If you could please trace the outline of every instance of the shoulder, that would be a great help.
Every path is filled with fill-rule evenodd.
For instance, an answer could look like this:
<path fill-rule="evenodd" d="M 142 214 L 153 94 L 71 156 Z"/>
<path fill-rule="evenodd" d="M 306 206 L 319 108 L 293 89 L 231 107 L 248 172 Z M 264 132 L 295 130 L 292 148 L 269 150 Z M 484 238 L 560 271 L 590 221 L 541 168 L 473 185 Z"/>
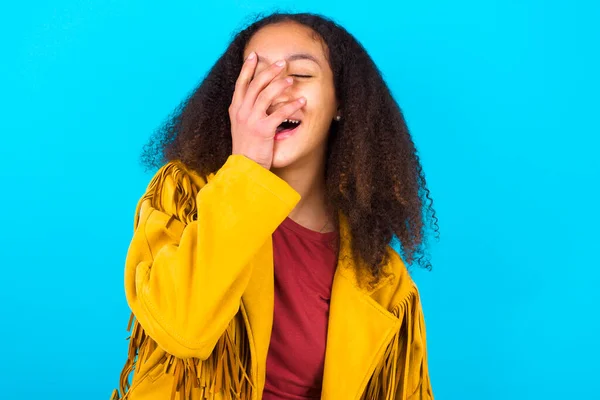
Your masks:
<path fill-rule="evenodd" d="M 143 204 L 170 216 L 172 216 L 182 222 L 187 223 L 191 222 L 195 218 L 196 212 L 196 197 L 201 188 L 206 184 L 207 180 L 185 164 L 177 159 L 166 163 L 154 174 L 138 204 L 138 211 Z"/>
<path fill-rule="evenodd" d="M 416 285 L 410 274 L 408 269 L 405 263 L 399 254 L 390 246 L 388 246 L 388 261 L 384 269 L 385 274 L 380 281 L 375 287 L 371 295 L 372 298 L 389 311 L 396 309 L 402 304 L 408 301 L 412 298 L 418 295 L 418 290 Z"/>

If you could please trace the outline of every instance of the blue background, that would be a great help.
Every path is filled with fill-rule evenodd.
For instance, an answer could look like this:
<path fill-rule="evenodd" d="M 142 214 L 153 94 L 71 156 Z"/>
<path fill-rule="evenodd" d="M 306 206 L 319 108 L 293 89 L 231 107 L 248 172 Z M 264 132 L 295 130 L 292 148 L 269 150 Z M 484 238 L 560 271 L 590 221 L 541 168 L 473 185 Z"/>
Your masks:
<path fill-rule="evenodd" d="M 1 52 L 0 75 L 0 175 L 1 181 L 0 212 L 0 336 L 4 344 L 0 364 L 1 399 L 109 399 L 126 356 L 128 311 L 123 292 L 123 261 L 132 232 L 134 205 L 151 177 L 139 166 L 138 155 L 148 136 L 204 75 L 249 14 L 280 6 L 287 10 L 320 12 L 335 18 L 362 41 L 380 67 L 404 111 L 422 159 L 442 228 L 441 241 L 433 246 L 433 272 L 414 272 L 423 296 L 428 332 L 430 370 L 437 400 L 600 398 L 598 373 L 599 339 L 598 184 L 598 120 L 600 7 L 594 1 L 474 0 L 391 2 L 303 1 L 300 9 L 291 1 L 168 2 L 55 0 L 5 4 L 0 15 Z"/>

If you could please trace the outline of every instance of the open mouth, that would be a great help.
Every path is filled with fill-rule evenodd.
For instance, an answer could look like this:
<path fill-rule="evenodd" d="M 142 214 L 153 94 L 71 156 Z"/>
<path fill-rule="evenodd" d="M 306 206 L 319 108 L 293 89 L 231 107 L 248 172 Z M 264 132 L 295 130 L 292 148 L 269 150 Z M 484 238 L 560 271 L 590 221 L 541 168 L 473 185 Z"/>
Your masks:
<path fill-rule="evenodd" d="M 276 132 L 276 134 L 284 133 L 285 132 L 289 132 L 297 128 L 301 123 L 302 122 L 298 120 L 286 119 L 277 127 Z"/>

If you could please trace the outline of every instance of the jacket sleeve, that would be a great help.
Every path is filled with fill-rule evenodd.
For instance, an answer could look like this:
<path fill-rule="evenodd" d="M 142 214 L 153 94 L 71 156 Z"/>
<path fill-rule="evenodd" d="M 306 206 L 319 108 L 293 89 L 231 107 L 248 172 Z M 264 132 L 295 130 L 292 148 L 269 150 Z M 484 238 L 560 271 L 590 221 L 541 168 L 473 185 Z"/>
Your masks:
<path fill-rule="evenodd" d="M 407 400 L 434 400 L 429 373 L 427 355 L 426 331 L 423 311 L 418 292 L 415 286 L 416 296 L 412 305 L 412 315 L 408 315 L 409 323 L 407 327 L 409 344 L 407 347 L 406 360 L 403 360 L 406 364 L 408 370 L 406 376 L 408 381 L 407 388 Z"/>
<path fill-rule="evenodd" d="M 390 249 L 390 254 L 392 258 L 391 264 L 397 266 L 391 271 L 397 283 L 383 286 L 378 295 L 380 301 L 385 299 L 391 313 L 397 320 L 392 337 L 381 357 L 368 384 L 361 400 L 379 399 L 386 400 L 430 400 L 434 399 L 429 373 L 427 355 L 427 346 L 425 320 L 419 290 L 411 277 L 403 261 L 394 250 Z"/>
<path fill-rule="evenodd" d="M 399 329 L 387 349 L 382 364 L 380 366 L 381 374 L 376 382 L 382 387 L 374 393 L 383 393 L 379 398 L 390 400 L 434 400 L 428 368 L 426 334 L 424 316 L 418 290 L 415 284 L 410 280 L 411 289 L 407 296 L 392 311 L 395 316 L 399 318 L 400 322 Z"/>
<path fill-rule="evenodd" d="M 252 270 L 249 262 L 253 256 L 270 238 L 273 232 L 300 200 L 300 195 L 284 181 L 252 160 L 240 155 L 232 155 L 209 183 L 204 184 L 201 190 L 191 183 L 194 179 L 181 163 L 170 162 L 158 171 L 138 205 L 134 234 L 126 257 L 125 288 L 128 305 L 145 332 L 165 351 L 177 357 L 207 359 L 231 320 L 239 310 L 241 297 L 248 283 Z"/>

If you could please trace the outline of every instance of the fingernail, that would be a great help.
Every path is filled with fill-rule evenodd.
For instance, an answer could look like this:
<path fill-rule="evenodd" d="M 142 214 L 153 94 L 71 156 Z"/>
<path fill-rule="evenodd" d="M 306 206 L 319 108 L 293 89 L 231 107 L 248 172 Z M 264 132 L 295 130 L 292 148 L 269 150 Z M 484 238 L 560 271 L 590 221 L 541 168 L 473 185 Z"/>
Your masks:
<path fill-rule="evenodd" d="M 306 99 L 303 97 L 302 96 L 299 100 L 299 101 L 301 104 L 305 104 L 306 103 Z"/>
<path fill-rule="evenodd" d="M 279 67 L 283 67 L 285 65 L 285 61 L 283 60 L 279 60 L 281 61 L 276 62 L 276 65 Z"/>
<path fill-rule="evenodd" d="M 253 60 L 256 56 L 255 52 L 252 52 L 248 55 L 247 60 Z"/>
<path fill-rule="evenodd" d="M 289 77 L 284 80 L 289 84 L 293 83 L 293 78 Z"/>

